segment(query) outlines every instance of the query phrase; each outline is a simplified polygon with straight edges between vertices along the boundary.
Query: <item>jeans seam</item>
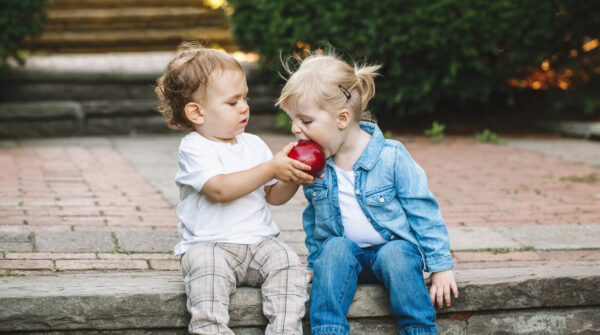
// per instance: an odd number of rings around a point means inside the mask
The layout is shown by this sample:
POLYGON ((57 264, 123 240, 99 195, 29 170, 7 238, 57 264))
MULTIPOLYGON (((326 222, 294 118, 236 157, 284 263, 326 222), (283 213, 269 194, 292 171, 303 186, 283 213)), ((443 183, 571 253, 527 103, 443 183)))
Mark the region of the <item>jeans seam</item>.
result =
POLYGON ((352 277, 351 277, 353 273, 356 273, 356 266, 357 265, 353 266, 350 272, 346 277, 346 282, 340 296, 338 298, 338 303, 341 305, 343 298, 346 294, 346 292, 352 279, 352 277))

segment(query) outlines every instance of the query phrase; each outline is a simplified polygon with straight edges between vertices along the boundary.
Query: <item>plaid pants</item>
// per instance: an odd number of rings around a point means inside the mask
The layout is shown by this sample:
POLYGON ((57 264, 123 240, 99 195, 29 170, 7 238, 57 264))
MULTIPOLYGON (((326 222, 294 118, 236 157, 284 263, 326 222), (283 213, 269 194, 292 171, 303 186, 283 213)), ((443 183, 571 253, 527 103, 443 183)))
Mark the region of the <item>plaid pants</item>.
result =
POLYGON ((187 308, 192 316, 188 328, 191 334, 235 334, 228 328, 229 318, 228 308, 229 297, 235 290, 237 285, 261 287, 262 291, 263 313, 269 322, 265 331, 265 335, 278 334, 302 334, 302 325, 301 320, 305 313, 305 304, 308 299, 307 288, 307 274, 296 253, 288 246, 277 238, 269 238, 259 243, 253 244, 243 244, 207 242, 197 243, 182 256, 182 268, 187 296, 187 308))

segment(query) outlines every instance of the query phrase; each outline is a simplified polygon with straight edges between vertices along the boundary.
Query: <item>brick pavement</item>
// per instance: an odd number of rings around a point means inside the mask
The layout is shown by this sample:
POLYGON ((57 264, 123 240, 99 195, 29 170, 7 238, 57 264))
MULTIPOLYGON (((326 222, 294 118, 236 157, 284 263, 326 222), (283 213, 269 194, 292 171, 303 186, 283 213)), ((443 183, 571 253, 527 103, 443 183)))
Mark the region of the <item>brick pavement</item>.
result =
MULTIPOLYGON (((173 199, 165 194, 172 194, 174 184, 156 181, 173 179, 165 170, 150 171, 158 160, 169 167, 174 156, 162 156, 141 166, 131 155, 152 157, 156 147, 168 154, 177 141, 166 135, 132 139, 131 147, 115 145, 129 141, 101 138, 97 141, 76 138, 57 141, 6 141, 0 143, 0 248, 0 275, 30 275, 57 272, 79 272, 136 270, 141 271, 179 271, 179 260, 169 252, 177 240, 173 199)), ((422 137, 411 138, 403 137, 403 141, 413 156, 428 173, 431 189, 437 196, 452 237, 479 240, 491 232, 502 233, 510 244, 496 244, 492 235, 487 247, 469 250, 469 240, 457 240, 454 256, 458 269, 571 264, 600 264, 600 242, 594 242, 600 223, 600 169, 594 166, 531 152, 511 146, 498 146, 479 143, 470 138, 450 137, 446 145, 437 145, 422 137), (572 244, 564 246, 554 242, 563 238, 572 244), (547 244, 535 244, 535 238, 548 240, 547 244)), ((298 218, 288 216, 285 211, 292 206, 297 214, 304 202, 301 192, 289 203, 273 211, 287 220, 282 236, 301 250, 303 235, 298 218)), ((265 139, 275 152, 293 138, 266 134, 265 139)))

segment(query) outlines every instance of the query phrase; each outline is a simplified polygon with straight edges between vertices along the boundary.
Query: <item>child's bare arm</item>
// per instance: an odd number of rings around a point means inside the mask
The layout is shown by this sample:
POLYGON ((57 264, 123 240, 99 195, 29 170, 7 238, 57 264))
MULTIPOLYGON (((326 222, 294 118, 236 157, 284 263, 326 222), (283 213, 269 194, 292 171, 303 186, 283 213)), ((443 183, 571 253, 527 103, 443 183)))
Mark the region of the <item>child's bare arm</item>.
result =
POLYGON ((295 160, 291 160, 287 155, 293 147, 293 143, 290 143, 274 156, 273 160, 277 161, 280 167, 279 169, 280 175, 276 178, 280 180, 274 185, 265 188, 267 203, 274 205, 280 205, 285 203, 293 197, 301 184, 304 185, 309 184, 314 182, 314 178, 299 169, 310 170, 309 166, 299 162, 295 160), (295 168, 293 169, 289 169, 288 164, 292 164, 295 168))
MULTIPOLYGON (((215 202, 227 202, 235 200, 248 194, 260 187, 270 180, 277 179, 297 184, 306 184, 311 182, 314 178, 301 170, 310 170, 310 167, 300 162, 287 157, 287 154, 291 149, 293 145, 291 143, 270 160, 258 165, 255 167, 247 170, 226 174, 217 175, 209 179, 204 185, 201 191, 206 197, 215 202)), ((289 186, 287 192, 292 194, 283 202, 288 200, 292 197, 297 189, 295 184, 293 194, 289 186)), ((284 192, 282 196, 288 196, 284 192)), ((284 187, 282 191, 287 191, 284 187)))
POLYGON ((459 296, 453 269, 447 270, 436 272, 431 275, 431 279, 430 296, 433 305, 437 304, 440 309, 444 306, 444 300, 447 307, 451 307, 451 291, 455 299, 459 296))

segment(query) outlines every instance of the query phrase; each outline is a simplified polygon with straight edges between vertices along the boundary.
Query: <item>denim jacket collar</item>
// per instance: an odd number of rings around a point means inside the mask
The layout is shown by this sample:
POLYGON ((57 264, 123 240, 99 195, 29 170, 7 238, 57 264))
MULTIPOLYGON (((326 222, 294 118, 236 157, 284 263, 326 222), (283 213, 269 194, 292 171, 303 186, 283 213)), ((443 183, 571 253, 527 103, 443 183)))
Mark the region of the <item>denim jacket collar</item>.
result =
MULTIPOLYGON (((372 135, 372 137, 367 146, 361 155, 358 159, 356 163, 357 165, 366 170, 371 170, 377 161, 383 148, 385 144, 385 139, 381 131, 378 126, 373 123, 362 121, 361 120, 360 125, 361 129, 372 135)), ((327 164, 333 168, 333 156, 327 159, 327 164)))

